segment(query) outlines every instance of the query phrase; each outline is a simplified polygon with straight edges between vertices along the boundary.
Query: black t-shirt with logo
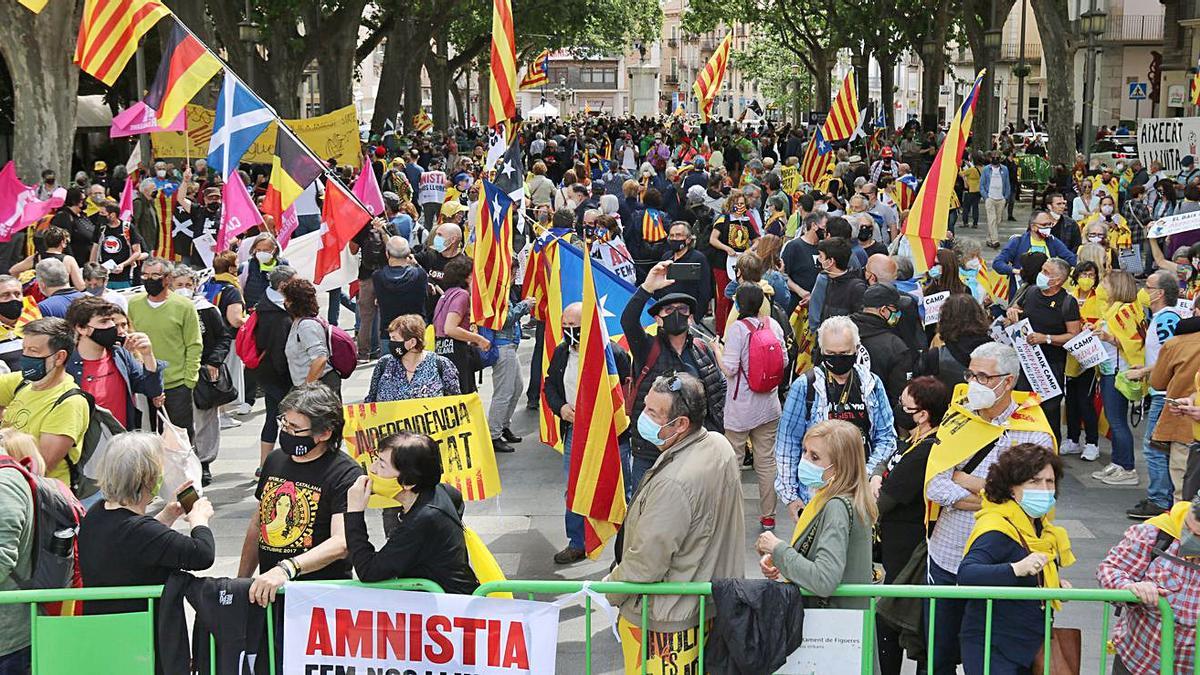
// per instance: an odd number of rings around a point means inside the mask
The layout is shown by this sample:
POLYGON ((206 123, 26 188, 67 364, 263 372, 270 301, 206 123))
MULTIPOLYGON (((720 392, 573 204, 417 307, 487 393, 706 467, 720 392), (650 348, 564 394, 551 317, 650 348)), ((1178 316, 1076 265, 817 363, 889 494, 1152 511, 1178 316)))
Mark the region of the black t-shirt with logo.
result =
MULTIPOLYGON (((100 232, 98 259, 101 264, 110 261, 116 264, 123 264, 132 256, 132 245, 137 245, 145 249, 145 243, 137 229, 123 223, 114 227, 106 224, 100 232)), ((109 282, 130 282, 132 278, 133 265, 118 271, 110 271, 109 282)))
MULTIPOLYGON (((1022 317, 1029 320, 1031 329, 1035 332, 1051 335, 1066 334, 1066 322, 1079 321, 1081 317, 1078 301, 1064 289, 1060 289, 1055 295, 1045 296, 1039 289, 1031 287, 1022 297, 1020 305, 1023 310, 1022 317)), ((1063 346, 1041 344, 1043 351, 1049 363, 1065 364, 1067 353, 1063 346)))
POLYGON ((786 245, 783 250, 782 255, 785 271, 792 281, 805 290, 811 292, 814 286, 817 276, 821 270, 817 259, 818 251, 817 246, 797 237, 786 245))
MULTIPOLYGON (((281 560, 299 555, 328 540, 330 536, 332 515, 346 512, 346 491, 364 471, 346 452, 330 451, 310 462, 298 462, 278 448, 269 453, 263 465, 255 495, 259 500, 260 523, 258 537, 259 565, 260 573, 275 567, 281 560)), ((341 559, 317 571, 302 573, 300 579, 341 579, 350 577, 351 566, 348 559, 341 559)))
POLYGON ((833 420, 840 420, 849 422, 859 429, 863 437, 868 458, 870 454, 871 425, 866 403, 862 396, 862 390, 857 371, 851 371, 851 375, 843 386, 831 377, 826 378, 827 401, 829 406, 828 419, 833 420))
MULTIPOLYGON (((759 236, 748 216, 739 216, 731 214, 725 214, 717 219, 715 226, 719 234, 719 240, 737 252, 742 253, 749 249, 751 242, 759 236)), ((727 254, 720 250, 716 250, 716 259, 713 263, 723 269, 726 265, 727 254)))

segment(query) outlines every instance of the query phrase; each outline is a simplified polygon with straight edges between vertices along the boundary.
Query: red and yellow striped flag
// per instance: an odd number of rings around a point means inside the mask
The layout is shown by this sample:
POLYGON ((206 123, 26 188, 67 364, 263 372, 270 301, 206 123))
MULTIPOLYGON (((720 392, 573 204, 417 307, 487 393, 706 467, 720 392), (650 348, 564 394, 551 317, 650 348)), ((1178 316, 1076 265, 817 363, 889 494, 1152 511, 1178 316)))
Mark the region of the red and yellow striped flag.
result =
POLYGON ((710 116, 713 102, 720 89, 726 71, 731 47, 732 33, 728 33, 722 40, 704 68, 699 72, 693 87, 693 92, 698 100, 702 122, 707 122, 710 116))
POLYGON ((548 66, 548 61, 550 54, 550 49, 545 49, 532 60, 526 70, 526 74, 522 79, 519 86, 521 90, 549 85, 548 66))
POLYGON ((803 180, 811 185, 816 186, 830 166, 835 165, 835 155, 830 145, 822 136, 822 132, 818 129, 814 134, 807 147, 800 166, 800 174, 803 180))
POLYGON ((1189 80, 1189 100, 1192 105, 1200 105, 1200 65, 1198 65, 1189 80))
POLYGON ((433 123, 431 119, 425 111, 421 109, 413 116, 413 130, 419 133, 425 133, 433 128, 433 123))
POLYGON ((853 70, 849 70, 846 75, 834 100, 822 129, 822 134, 826 141, 837 141, 849 138, 859 126, 860 118, 853 70))
POLYGON ((509 306, 509 294, 513 279, 512 262, 513 200, 493 183, 483 179, 476 207, 476 238, 471 289, 471 318, 473 323, 498 331, 502 329, 507 318, 509 306))
POLYGON ((597 559, 608 539, 615 535, 626 515, 625 489, 617 437, 629 426, 615 362, 596 292, 592 258, 584 255, 582 291, 581 335, 579 349, 578 395, 574 403, 575 410, 566 503, 571 511, 585 517, 585 550, 590 558, 597 559))
POLYGON ((160 19, 170 14, 169 10, 158 0, 85 0, 74 59, 81 69, 109 86, 113 85, 127 63, 136 51, 140 40, 160 19))
MULTIPOLYGON (((562 300, 561 277, 558 246, 558 240, 554 239, 544 246, 540 260, 540 282, 544 300, 543 311, 544 333, 541 370, 544 385, 553 352, 562 339, 562 300)), ((543 386, 540 395, 539 422, 539 435, 541 442, 562 452, 562 442, 557 412, 550 409, 543 386)))
POLYGON ((989 295, 997 302, 1007 303, 1009 298, 1009 279, 1008 275, 997 273, 989 266, 982 256, 979 256, 980 266, 978 276, 980 283, 989 295))
POLYGON ((511 0, 493 0, 490 69, 489 110, 489 126, 493 127, 499 123, 516 118, 516 90, 517 86, 515 36, 511 0))
POLYGON ((951 201, 965 145, 971 130, 974 109, 985 71, 979 72, 971 91, 952 120, 949 130, 913 203, 904 226, 904 233, 912 247, 914 268, 918 274, 927 271, 932 264, 938 243, 946 238, 951 201))

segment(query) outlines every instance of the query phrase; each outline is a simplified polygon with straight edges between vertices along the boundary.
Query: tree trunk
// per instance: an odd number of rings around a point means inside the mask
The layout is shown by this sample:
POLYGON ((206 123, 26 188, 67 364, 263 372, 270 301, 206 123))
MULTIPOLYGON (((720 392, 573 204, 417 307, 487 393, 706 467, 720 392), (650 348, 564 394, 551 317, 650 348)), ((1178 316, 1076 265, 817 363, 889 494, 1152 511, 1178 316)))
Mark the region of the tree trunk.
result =
POLYGON ((1046 82, 1048 103, 1046 126, 1049 137, 1048 158, 1051 164, 1063 163, 1069 167, 1073 164, 1076 150, 1074 128, 1074 96, 1073 78, 1068 75, 1073 72, 1075 46, 1069 38, 1069 24, 1066 0, 1032 0, 1031 4, 1042 41, 1043 56, 1047 73, 1063 74, 1058 77, 1048 77, 1046 82))
POLYGON ((832 96, 830 77, 832 69, 830 62, 832 54, 824 50, 814 50, 810 53, 813 66, 811 72, 814 84, 814 99, 812 107, 815 112, 827 112, 830 108, 832 96))
MULTIPOLYGON (((478 107, 476 112, 476 116, 480 124, 486 125, 486 122, 489 118, 489 107, 490 103, 489 99, 490 91, 489 71, 486 65, 478 70, 477 75, 478 93, 478 107)), ((565 117, 567 104, 563 102, 558 102, 560 117, 565 117)))
MULTIPOLYGON (((938 47, 928 59, 922 52, 921 57, 923 66, 922 79, 922 104, 921 121, 923 130, 936 129, 938 122, 940 88, 944 79, 946 56, 944 47, 938 47)), ((940 45, 945 45, 950 19, 949 0, 940 0, 934 10, 934 21, 926 38, 940 45)))
POLYGON ((863 110, 867 109, 869 102, 869 55, 865 45, 863 45, 860 52, 858 46, 852 55, 851 60, 856 76, 856 87, 857 99, 856 104, 859 110, 863 110))
POLYGON ((986 0, 978 0, 973 3, 965 3, 962 20, 967 42, 972 54, 972 62, 976 73, 986 69, 985 77, 981 83, 972 124, 972 149, 981 152, 991 151, 993 135, 998 131, 998 102, 995 96, 995 65, 987 52, 984 41, 984 33, 989 27, 990 15, 1006 17, 1014 4, 1014 0, 990 0, 995 3, 994 7, 986 0))
POLYGON ((322 10, 322 3, 316 2, 306 5, 302 12, 306 29, 305 42, 312 42, 315 47, 321 96, 321 111, 327 113, 353 104, 353 75, 356 64, 356 49, 362 12, 367 0, 342 0, 336 12, 328 17, 322 10))
POLYGON ((421 52, 420 60, 414 58, 409 64, 405 71, 403 83, 404 96, 402 114, 407 129, 412 129, 413 118, 422 108, 423 103, 422 98, 421 75, 425 62, 430 57, 427 49, 421 52))
POLYGON ((464 91, 456 84, 458 79, 464 71, 469 74, 469 70, 463 71, 460 70, 457 74, 451 77, 449 88, 453 101, 453 106, 457 123, 461 127, 467 126, 466 119, 466 114, 469 107, 469 103, 465 101, 464 91))
POLYGON ((14 2, 0 3, 0 48, 13 85, 14 126, 13 160, 18 174, 26 183, 36 183, 42 170, 48 168, 55 170, 62 184, 70 175, 75 127, 79 70, 73 63, 73 46, 76 40, 79 19, 75 2, 49 2, 39 15, 14 2))
POLYGON ((794 125, 802 125, 806 123, 804 116, 805 109, 804 106, 805 90, 803 78, 797 77, 793 79, 793 109, 792 116, 794 125))
POLYGON ((262 47, 270 59, 264 59, 261 52, 250 50, 246 44, 238 40, 238 23, 244 20, 241 3, 228 0, 208 0, 207 6, 214 23, 214 35, 217 43, 208 43, 215 49, 219 45, 224 47, 226 61, 237 75, 245 79, 252 67, 256 75, 253 86, 255 92, 283 118, 294 119, 300 116, 300 103, 299 90, 304 77, 304 70, 311 58, 306 55, 303 38, 292 28, 273 26, 272 30, 264 31, 262 47))
MULTIPOLYGON (((412 56, 408 50, 414 33, 412 20, 397 17, 386 38, 385 49, 372 120, 372 133, 376 134, 381 133, 386 120, 395 118, 396 113, 401 109, 401 102, 405 92, 406 73, 411 69, 412 56)), ((419 68, 420 59, 416 59, 419 68)))
POLYGON ((895 76, 896 56, 890 53, 876 52, 875 57, 880 69, 880 82, 881 88, 880 104, 889 132, 895 128, 894 112, 895 76))
POLYGON ((429 74, 431 97, 431 116, 436 129, 445 129, 449 127, 449 116, 448 99, 449 95, 447 59, 448 55, 444 29, 434 38, 435 48, 426 62, 426 69, 429 74))

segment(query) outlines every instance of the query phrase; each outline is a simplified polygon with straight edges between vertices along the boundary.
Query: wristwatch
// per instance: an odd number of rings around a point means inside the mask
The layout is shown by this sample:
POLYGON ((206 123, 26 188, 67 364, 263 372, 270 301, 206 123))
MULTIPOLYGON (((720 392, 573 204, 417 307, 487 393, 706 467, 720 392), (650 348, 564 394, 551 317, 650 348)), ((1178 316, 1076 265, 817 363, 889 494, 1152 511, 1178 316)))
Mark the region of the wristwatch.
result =
POLYGON ((1044 337, 1046 337, 1046 344, 1048 345, 1052 344, 1052 340, 1051 336, 1048 334, 1044 337))

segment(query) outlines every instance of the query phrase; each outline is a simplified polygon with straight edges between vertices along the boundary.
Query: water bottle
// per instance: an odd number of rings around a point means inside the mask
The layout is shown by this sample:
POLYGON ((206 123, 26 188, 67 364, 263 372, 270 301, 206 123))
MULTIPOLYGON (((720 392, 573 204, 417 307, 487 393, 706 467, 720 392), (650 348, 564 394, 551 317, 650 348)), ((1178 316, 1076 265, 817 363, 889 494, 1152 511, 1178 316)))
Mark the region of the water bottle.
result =
POLYGON ((51 552, 55 555, 64 558, 70 557, 73 552, 73 545, 76 532, 75 528, 64 528, 53 533, 53 539, 50 545, 51 552))

